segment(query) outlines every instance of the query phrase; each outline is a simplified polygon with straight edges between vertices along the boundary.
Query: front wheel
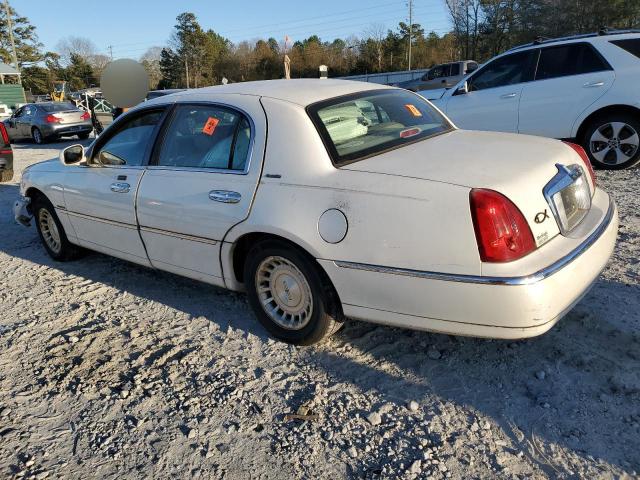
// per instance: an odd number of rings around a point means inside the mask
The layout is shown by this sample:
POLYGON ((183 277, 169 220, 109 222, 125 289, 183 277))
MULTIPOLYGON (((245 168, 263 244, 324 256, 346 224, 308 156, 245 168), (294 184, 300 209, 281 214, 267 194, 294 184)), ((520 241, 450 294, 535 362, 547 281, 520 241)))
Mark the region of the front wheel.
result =
POLYGON ((340 327, 340 313, 339 303, 332 287, 323 277, 319 267, 298 250, 276 243, 266 242, 254 246, 249 253, 244 270, 244 279, 249 302, 258 319, 273 336, 286 342, 299 345, 308 345, 316 343, 328 337, 340 327))
POLYGON ((32 209, 35 219, 36 227, 41 240, 47 252, 54 260, 61 261, 67 261, 75 258, 79 255, 80 250, 69 242, 63 227, 58 217, 52 204, 45 198, 39 196, 34 199, 32 209))
POLYGON ((612 113, 597 118, 590 123, 585 132, 583 139, 583 146, 594 166, 603 169, 610 169, 615 170, 629 168, 640 162, 640 119, 628 114, 621 114, 612 113))

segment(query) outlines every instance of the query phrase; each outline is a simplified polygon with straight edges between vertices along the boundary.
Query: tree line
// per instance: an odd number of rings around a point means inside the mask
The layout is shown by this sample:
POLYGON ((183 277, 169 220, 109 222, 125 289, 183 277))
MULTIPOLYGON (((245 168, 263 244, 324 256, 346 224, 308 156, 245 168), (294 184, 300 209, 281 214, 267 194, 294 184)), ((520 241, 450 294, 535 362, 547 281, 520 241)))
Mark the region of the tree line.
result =
MULTIPOLYGON (((417 22, 411 26, 401 21, 393 31, 375 23, 360 34, 326 41, 313 34, 292 43, 269 38, 234 43, 212 30, 202 27, 193 13, 186 12, 179 14, 167 45, 149 48, 139 59, 149 74, 151 89, 197 87, 219 84, 224 77, 230 82, 281 78, 284 72, 283 61, 285 53, 291 59, 291 77, 317 77, 319 64, 327 65, 332 77, 408 69, 408 41, 411 35, 412 69, 427 68, 435 64, 462 59, 471 59, 482 62, 513 46, 530 42, 539 37, 549 38, 596 31, 605 25, 611 28, 632 28, 640 26, 640 0, 442 0, 451 20, 451 31, 444 34, 428 31, 417 22)), ((10 7, 17 53, 24 87, 35 95, 50 92, 54 80, 67 80, 72 91, 98 85, 101 73, 110 60, 108 56, 101 54, 91 40, 80 37, 65 37, 56 46, 55 51, 45 51, 37 36, 36 27, 10 7)), ((11 64, 12 56, 8 36, 8 23, 5 10, 0 10, 0 61, 11 64)))

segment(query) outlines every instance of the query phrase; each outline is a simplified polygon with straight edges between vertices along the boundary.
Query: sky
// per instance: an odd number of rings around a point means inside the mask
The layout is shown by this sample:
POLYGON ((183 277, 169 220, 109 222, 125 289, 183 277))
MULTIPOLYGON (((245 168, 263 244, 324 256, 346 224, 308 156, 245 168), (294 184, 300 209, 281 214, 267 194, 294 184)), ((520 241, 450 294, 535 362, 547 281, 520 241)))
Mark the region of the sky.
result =
MULTIPOLYGON (((294 41, 316 34, 324 41, 361 35, 374 24, 384 25, 386 29, 395 29, 400 21, 408 22, 408 0, 337 0, 307 1, 301 0, 257 1, 181 0, 177 1, 155 0, 9 0, 10 5, 21 15, 29 18, 46 50, 53 51, 60 39, 68 36, 85 37, 91 39, 100 53, 108 54, 111 45, 114 58, 138 58, 151 46, 165 46, 173 30, 178 14, 186 11, 194 13, 203 29, 212 29, 235 43, 244 40, 273 37, 280 41, 287 35, 294 41)), ((451 28, 444 0, 413 0, 414 23, 420 23, 427 33, 432 30, 442 34, 451 28)))

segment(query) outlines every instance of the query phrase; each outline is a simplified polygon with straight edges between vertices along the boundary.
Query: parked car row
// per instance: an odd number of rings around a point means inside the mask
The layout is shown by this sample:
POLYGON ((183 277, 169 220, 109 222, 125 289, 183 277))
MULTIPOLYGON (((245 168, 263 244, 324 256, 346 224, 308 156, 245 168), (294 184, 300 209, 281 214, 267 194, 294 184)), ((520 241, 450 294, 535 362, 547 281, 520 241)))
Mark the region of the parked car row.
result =
POLYGON ((465 129, 521 133, 560 139, 571 139, 583 146, 593 164, 598 168, 617 169, 632 167, 640 161, 640 31, 618 32, 604 32, 538 42, 513 49, 491 60, 463 79, 439 98, 429 97, 429 91, 424 94, 458 126, 465 129))
POLYGON ((413 92, 369 83, 319 79, 250 82, 186 91, 144 102, 119 117, 87 150, 78 144, 65 149, 58 160, 40 163, 24 169, 14 216, 27 226, 33 219, 45 249, 56 260, 76 259, 80 246, 234 290, 245 291, 256 316, 275 337, 297 344, 316 343, 336 331, 347 317, 403 327, 485 337, 520 338, 542 334, 553 326, 584 294, 598 276, 612 253, 618 228, 617 209, 610 195, 598 188, 586 154, 579 146, 530 136, 460 130, 426 100, 413 92))

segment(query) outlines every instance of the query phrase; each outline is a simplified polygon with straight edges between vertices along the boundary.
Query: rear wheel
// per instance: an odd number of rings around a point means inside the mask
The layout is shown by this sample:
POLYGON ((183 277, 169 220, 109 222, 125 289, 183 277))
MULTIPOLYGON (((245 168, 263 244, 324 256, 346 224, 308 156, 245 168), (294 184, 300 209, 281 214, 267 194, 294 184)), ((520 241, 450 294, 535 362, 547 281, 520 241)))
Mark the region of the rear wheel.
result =
POLYGON ((583 140, 583 146, 594 166, 604 169, 623 169, 631 167, 640 162, 640 119, 628 114, 611 113, 594 119, 587 128, 583 140))
POLYGON ((39 196, 34 199, 32 208, 39 236, 47 252, 54 260, 61 261, 67 261, 75 258, 80 254, 80 249, 69 242, 63 227, 51 203, 45 197, 39 196))
POLYGON ((328 337, 339 328, 339 305, 332 286, 328 285, 318 267, 300 251, 279 243, 266 242, 254 246, 249 252, 244 271, 244 279, 249 302, 258 319, 269 332, 278 339, 294 344, 307 345, 316 343, 328 337))
POLYGON ((32 130, 32 138, 34 142, 35 143, 40 145, 41 144, 45 143, 45 139, 41 132, 39 128, 35 127, 32 130))

